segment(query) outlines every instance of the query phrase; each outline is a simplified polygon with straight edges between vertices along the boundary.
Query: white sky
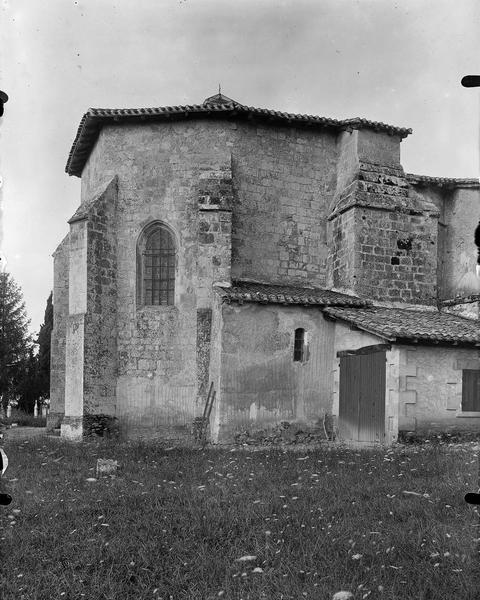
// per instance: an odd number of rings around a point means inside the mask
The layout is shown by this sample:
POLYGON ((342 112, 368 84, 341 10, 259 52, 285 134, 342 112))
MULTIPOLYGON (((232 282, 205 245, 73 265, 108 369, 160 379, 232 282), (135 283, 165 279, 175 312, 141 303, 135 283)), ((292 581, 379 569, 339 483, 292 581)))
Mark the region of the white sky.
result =
POLYGON ((407 172, 448 177, 478 177, 478 90, 461 88, 460 79, 464 74, 480 74, 480 2, 476 0, 173 0, 10 0, 1 0, 0 29, 1 41, 0 86, 10 97, 0 124, 0 170, 4 180, 0 211, 0 249, 7 257, 8 269, 24 291, 32 331, 38 331, 53 280, 52 253, 68 230, 67 221, 80 203, 80 180, 63 173, 68 153, 82 115, 89 107, 128 108, 200 103, 218 90, 219 81, 225 95, 250 106, 338 118, 361 117, 413 128, 414 133, 402 142, 402 164, 407 172))

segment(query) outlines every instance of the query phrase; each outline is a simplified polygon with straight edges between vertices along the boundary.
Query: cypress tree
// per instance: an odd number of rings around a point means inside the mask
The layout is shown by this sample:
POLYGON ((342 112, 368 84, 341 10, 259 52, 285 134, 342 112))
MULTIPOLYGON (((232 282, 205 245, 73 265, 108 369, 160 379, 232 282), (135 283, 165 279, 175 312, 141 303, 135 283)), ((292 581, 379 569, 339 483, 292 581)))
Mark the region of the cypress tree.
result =
POLYGON ((25 367, 25 363, 28 358, 31 339, 28 333, 29 320, 27 317, 21 289, 16 283, 9 273, 4 272, 0 274, 0 402, 5 410, 10 399, 15 399, 17 387, 23 378, 23 371, 25 367))

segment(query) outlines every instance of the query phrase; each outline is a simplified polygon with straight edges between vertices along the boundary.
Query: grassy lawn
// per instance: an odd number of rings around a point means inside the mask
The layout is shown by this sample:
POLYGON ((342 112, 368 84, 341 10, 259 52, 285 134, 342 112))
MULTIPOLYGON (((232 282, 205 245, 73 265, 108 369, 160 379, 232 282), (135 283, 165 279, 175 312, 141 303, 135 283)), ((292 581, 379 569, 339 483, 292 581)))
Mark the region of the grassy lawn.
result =
POLYGON ((304 452, 164 449, 137 443, 89 442, 77 447, 59 440, 38 438, 23 443, 5 442, 10 463, 3 482, 15 499, 9 507, 0 507, 0 545, 2 553, 0 584, 1 599, 158 599, 330 599, 338 590, 350 590, 355 598, 410 599, 478 599, 480 586, 479 521, 475 508, 464 503, 464 492, 478 490, 478 457, 471 444, 453 450, 443 446, 418 446, 392 450, 360 451, 329 447, 304 452), (106 476, 93 481, 97 457, 118 459, 120 466, 115 477, 106 476))

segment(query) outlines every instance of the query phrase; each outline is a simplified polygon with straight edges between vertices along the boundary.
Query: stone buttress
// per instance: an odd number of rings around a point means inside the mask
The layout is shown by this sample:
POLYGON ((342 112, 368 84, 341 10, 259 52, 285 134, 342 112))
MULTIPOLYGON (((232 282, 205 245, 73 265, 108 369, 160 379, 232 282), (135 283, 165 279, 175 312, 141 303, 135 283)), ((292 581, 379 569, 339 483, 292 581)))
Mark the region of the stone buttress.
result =
POLYGON ((92 200, 82 204, 70 221, 68 265, 68 311, 65 315, 65 382, 64 417, 61 426, 61 436, 70 439, 80 439, 83 434, 84 416, 102 414, 115 415, 116 355, 116 246, 115 225, 117 182, 114 178, 104 191, 92 200))
POLYGON ((439 211, 432 203, 416 194, 409 186, 400 163, 400 136, 360 129, 341 133, 339 137, 339 157, 337 171, 337 188, 329 221, 330 252, 329 256, 328 285, 335 289, 349 291, 364 297, 382 301, 426 304, 435 304, 437 296, 437 240, 439 211))
POLYGON ((214 383, 217 405, 220 401, 220 392, 219 387, 220 373, 211 362, 212 349, 212 333, 213 319, 219 320, 221 314, 218 310, 211 314, 215 299, 212 284, 231 284, 232 229, 233 186, 231 163, 219 166, 216 170, 204 170, 200 176, 198 198, 198 241, 199 251, 197 261, 197 339, 196 343, 197 353, 197 400, 199 411, 203 411, 210 384, 214 383))

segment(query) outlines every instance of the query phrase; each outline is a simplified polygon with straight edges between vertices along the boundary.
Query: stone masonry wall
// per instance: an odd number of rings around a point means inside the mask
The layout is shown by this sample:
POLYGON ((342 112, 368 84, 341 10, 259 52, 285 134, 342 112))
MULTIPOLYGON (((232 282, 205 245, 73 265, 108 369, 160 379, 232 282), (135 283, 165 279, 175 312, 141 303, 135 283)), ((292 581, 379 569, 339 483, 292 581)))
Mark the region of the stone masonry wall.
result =
POLYGON ((206 399, 209 387, 209 370, 210 364, 211 342, 212 316, 212 308, 199 308, 197 311, 197 338, 196 342, 197 354, 197 374, 198 396, 200 402, 203 403, 206 399))
MULTIPOLYGON (((422 181, 414 183, 411 187, 413 193, 421 197, 428 202, 435 205, 439 213, 438 226, 438 259, 437 264, 438 294, 439 300, 450 299, 458 295, 469 295, 469 290, 462 287, 462 280, 475 273, 477 251, 474 241, 474 233, 476 226, 480 219, 480 186, 471 181, 446 184, 422 181)), ((477 291, 471 289, 470 294, 477 291)))
POLYGON ((96 200, 89 209, 87 219, 88 248, 87 253, 87 310, 85 320, 84 375, 84 414, 115 414, 117 362, 117 306, 116 302, 117 288, 116 282, 117 270, 116 220, 117 181, 114 178, 106 189, 96 200))
POLYGON ((69 245, 69 239, 67 235, 53 254, 54 260, 53 310, 53 327, 51 337, 51 362, 50 385, 50 409, 47 421, 47 428, 52 429, 58 427, 63 419, 65 408, 65 378, 66 322, 68 315, 69 245))
MULTIPOLYGON (((230 207, 232 191, 231 174, 231 151, 223 126, 210 122, 182 122, 167 124, 124 125, 103 128, 99 143, 92 153, 82 176, 85 187, 98 188, 96 178, 106 172, 118 175, 117 228, 117 312, 118 334, 117 345, 116 414, 128 435, 182 439, 189 435, 193 419, 204 410, 199 395, 200 378, 197 350, 197 310, 211 308, 211 286, 215 280, 230 281, 230 207), (156 221, 166 224, 173 233, 176 245, 175 305, 171 306, 139 306, 136 300, 136 265, 137 243, 145 227, 156 221)), ((83 189, 84 202, 88 204, 89 190, 83 189)))
POLYGON ((444 275, 445 271, 446 249, 448 242, 449 232, 446 220, 446 208, 450 203, 452 194, 452 190, 423 182, 419 185, 410 181, 409 194, 421 198, 427 203, 434 206, 438 212, 437 231, 437 267, 436 271, 437 283, 437 293, 438 299, 444 298, 447 285, 444 275))
POLYGON ((330 248, 329 249, 329 263, 330 267, 327 285, 341 291, 352 292, 355 287, 356 274, 358 270, 358 261, 360 246, 360 240, 355 231, 356 221, 354 211, 351 210, 340 214, 332 221, 329 227, 330 248))
POLYGON ((409 187, 399 162, 399 139, 385 134, 360 130, 340 138, 340 155, 337 188, 330 220, 329 232, 330 246, 328 284, 336 289, 347 290, 371 299, 428 304, 436 303, 437 292, 437 221, 439 214, 437 207, 409 191, 409 187), (351 173, 346 179, 345 172, 351 173), (355 156, 355 141, 357 152, 355 156))
MULTIPOLYGON (((168 183, 186 160, 180 197, 193 192, 194 185, 199 207, 203 212, 207 207, 202 199, 216 194, 204 193, 204 184, 209 182, 212 173, 232 171, 226 178, 219 177, 215 184, 221 193, 232 199, 232 277, 275 282, 305 283, 324 287, 327 267, 327 217, 335 189, 337 152, 336 134, 325 131, 314 131, 306 129, 209 120, 163 124, 144 124, 140 127, 123 125, 119 127, 108 126, 104 128, 82 174, 82 180, 93 189, 98 187, 97 179, 117 173, 116 162, 132 166, 136 179, 146 178, 146 187, 151 189, 154 179, 158 188, 154 191, 160 198, 168 189, 168 183), (175 151, 162 174, 153 164, 155 156, 163 155, 173 132, 181 150, 175 151), (131 142, 121 140, 133 135, 148 146, 134 149, 131 142), (112 143, 119 152, 111 154, 112 143), (129 159, 126 146, 135 158, 129 159), (101 157, 102 167, 98 165, 97 156, 101 157)), ((82 196, 86 202, 89 194, 84 190, 82 196)), ((201 233, 213 233, 210 229, 201 233)))
POLYGON ((333 133, 264 125, 195 120, 178 122, 108 125, 103 128, 82 174, 82 204, 88 205, 95 194, 114 176, 118 175, 117 236, 117 256, 118 374, 116 386, 117 415, 130 429, 138 432, 171 430, 176 427, 179 437, 186 432, 193 418, 203 410, 199 392, 204 378, 198 371, 207 359, 197 353, 198 310, 212 308, 212 282, 229 282, 231 275, 269 281, 307 282, 311 285, 323 285, 325 281, 327 251, 326 240, 326 218, 335 185, 336 137, 333 133), (177 245, 175 306, 163 307, 136 306, 135 281, 136 243, 144 227, 156 220, 165 223, 174 233, 177 245))
POLYGON ((199 252, 197 258, 197 307, 212 307, 212 282, 231 282, 231 262, 232 248, 231 244, 232 222, 233 187, 231 167, 230 163, 215 171, 207 169, 200 174, 198 197, 198 238, 199 252))
POLYGON ((375 211, 363 209, 354 209, 355 219, 354 225, 361 247, 357 255, 359 270, 354 288, 357 293, 374 299, 424 304, 435 304, 437 276, 436 269, 436 251, 437 229, 436 219, 427 215, 414 215, 398 212, 375 211))
POLYGON ((328 253, 326 231, 328 211, 335 191, 336 135, 332 133, 285 127, 239 123, 232 124, 229 132, 232 142, 232 167, 234 194, 232 229, 232 278, 245 278, 269 282, 302 283, 314 286, 324 286, 328 253))

